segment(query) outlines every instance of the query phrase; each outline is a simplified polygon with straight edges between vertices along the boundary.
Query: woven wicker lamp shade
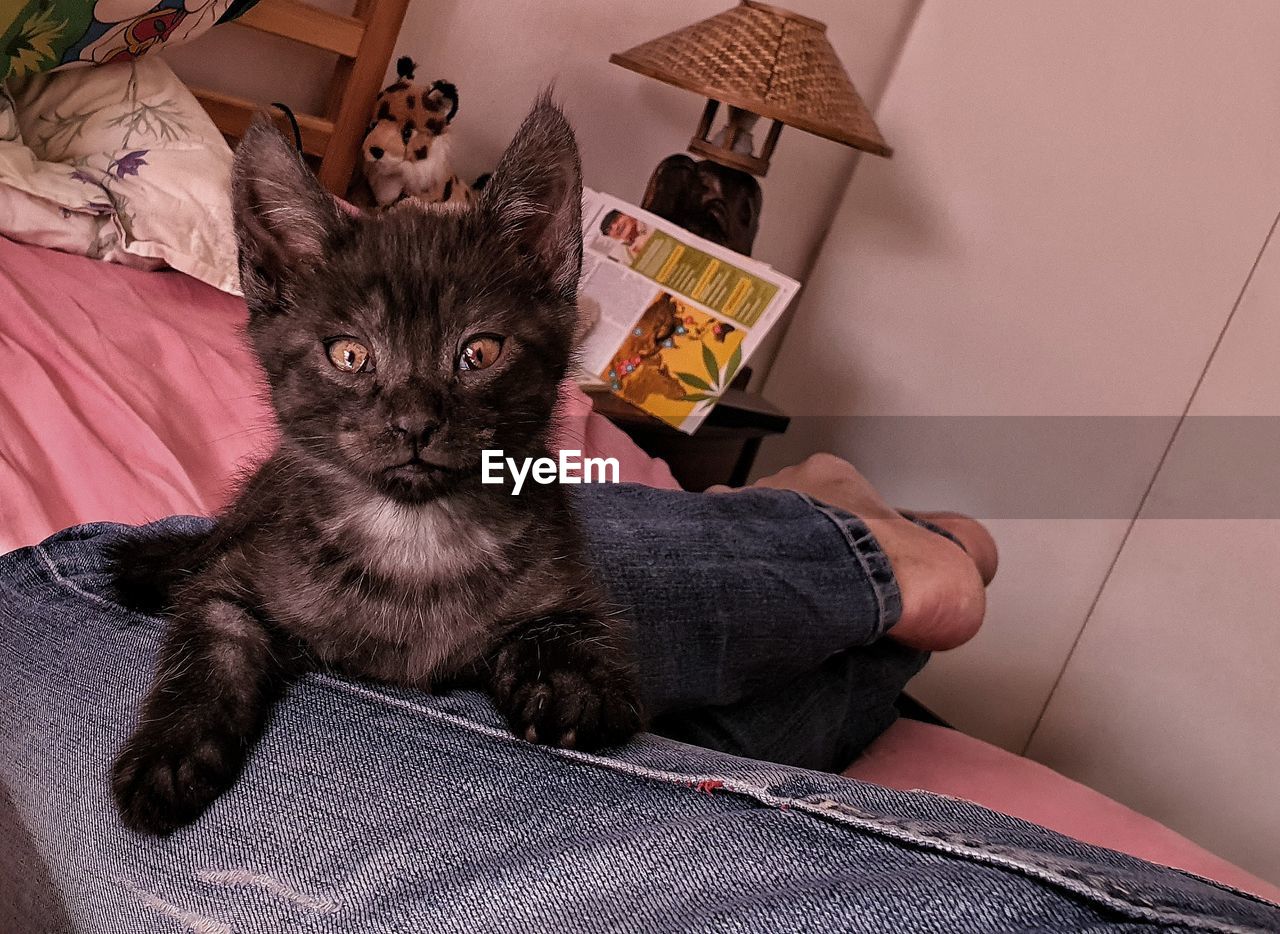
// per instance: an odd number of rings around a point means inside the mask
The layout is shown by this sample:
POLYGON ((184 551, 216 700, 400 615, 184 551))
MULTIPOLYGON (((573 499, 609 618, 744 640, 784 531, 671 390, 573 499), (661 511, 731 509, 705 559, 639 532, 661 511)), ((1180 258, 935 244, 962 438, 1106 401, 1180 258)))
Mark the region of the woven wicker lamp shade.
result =
POLYGON ((609 57, 612 63, 709 98, 707 111, 690 147, 693 151, 762 176, 783 123, 869 153, 888 157, 892 153, 826 37, 824 23, 754 0, 743 0, 737 7, 609 57), (718 101, 775 121, 760 155, 732 157, 732 136, 724 148, 708 142, 706 138, 718 101))

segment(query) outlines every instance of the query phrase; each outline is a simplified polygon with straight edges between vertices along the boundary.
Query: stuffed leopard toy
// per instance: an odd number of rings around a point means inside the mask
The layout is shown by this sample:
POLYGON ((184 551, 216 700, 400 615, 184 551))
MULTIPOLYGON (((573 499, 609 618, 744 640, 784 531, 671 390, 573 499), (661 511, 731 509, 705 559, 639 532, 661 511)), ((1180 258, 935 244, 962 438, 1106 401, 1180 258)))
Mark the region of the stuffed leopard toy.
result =
POLYGON ((461 207, 472 204, 476 192, 453 172, 451 163, 449 129, 458 108, 458 92, 453 84, 439 79, 428 86, 411 83, 417 66, 408 56, 397 61, 398 80, 380 92, 376 100, 373 119, 362 143, 364 174, 377 206, 383 209, 409 197, 424 202, 461 207))

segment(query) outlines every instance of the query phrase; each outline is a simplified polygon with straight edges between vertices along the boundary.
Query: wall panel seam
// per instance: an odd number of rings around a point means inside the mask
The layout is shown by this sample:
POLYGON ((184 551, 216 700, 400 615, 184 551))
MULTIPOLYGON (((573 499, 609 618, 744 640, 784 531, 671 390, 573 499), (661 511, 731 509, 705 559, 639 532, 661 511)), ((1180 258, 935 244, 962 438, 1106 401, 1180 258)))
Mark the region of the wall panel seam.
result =
POLYGON ((1183 409, 1166 445, 1156 463, 1151 476, 1110 562, 1088 607, 1081 623, 1020 751, 1020 755, 1027 755, 1056 692, 1109 583, 1122 554, 1153 490, 1161 472, 1185 422, 1266 251, 1280 225, 1280 212, 1278 210, 1246 274, 1233 303, 1209 351, 1198 377, 1189 394, 1183 409))

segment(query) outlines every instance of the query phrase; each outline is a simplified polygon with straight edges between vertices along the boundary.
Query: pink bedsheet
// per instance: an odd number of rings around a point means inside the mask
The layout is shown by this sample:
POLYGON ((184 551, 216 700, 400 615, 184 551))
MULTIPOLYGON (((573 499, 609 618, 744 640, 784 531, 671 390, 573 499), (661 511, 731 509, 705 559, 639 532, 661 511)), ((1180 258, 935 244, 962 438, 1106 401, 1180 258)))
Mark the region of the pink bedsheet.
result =
POLYGON ((957 731, 913 720, 900 720, 876 740, 843 774, 868 782, 905 790, 919 789, 972 801, 994 810, 1040 824, 1085 841, 1186 870, 1280 903, 1280 889, 1250 874, 1155 821, 1032 760, 1018 756, 957 731))
MULTIPOLYGON (((148 273, 0 240, 0 552, 37 541, 62 527, 94 520, 141 522, 176 513, 211 514, 225 501, 237 470, 271 443, 271 430, 254 361, 236 334, 246 315, 242 301, 178 273, 148 273)), ((918 788, 965 797, 992 808, 1039 822, 1077 837, 1189 870, 1277 900, 1279 891, 1138 814, 1039 765, 953 731, 904 720, 890 729, 846 774, 899 788, 918 788)), ((571 385, 562 392, 561 443, 594 456, 617 456, 625 480, 672 488, 676 485, 665 465, 644 455, 615 426, 590 411, 589 401, 571 385)))

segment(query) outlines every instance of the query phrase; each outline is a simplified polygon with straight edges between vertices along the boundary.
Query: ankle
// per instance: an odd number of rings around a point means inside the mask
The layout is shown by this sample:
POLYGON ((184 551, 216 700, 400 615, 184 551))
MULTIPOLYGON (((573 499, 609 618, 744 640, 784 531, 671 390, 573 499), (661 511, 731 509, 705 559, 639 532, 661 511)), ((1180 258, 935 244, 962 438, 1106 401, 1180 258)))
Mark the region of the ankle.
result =
POLYGON ((989 585, 997 573, 999 562, 999 550, 994 538, 986 527, 976 519, 960 513, 945 511, 929 512, 912 512, 908 514, 933 524, 956 538, 976 566, 984 585, 989 585))
POLYGON ((890 517, 862 517, 881 546, 893 569, 902 596, 902 613, 887 635, 901 644, 927 651, 952 649, 967 642, 978 632, 985 614, 986 600, 982 578, 976 564, 963 548, 947 538, 913 523, 895 513, 890 517))

